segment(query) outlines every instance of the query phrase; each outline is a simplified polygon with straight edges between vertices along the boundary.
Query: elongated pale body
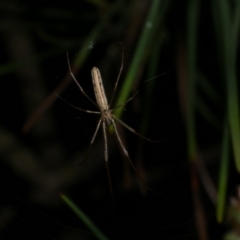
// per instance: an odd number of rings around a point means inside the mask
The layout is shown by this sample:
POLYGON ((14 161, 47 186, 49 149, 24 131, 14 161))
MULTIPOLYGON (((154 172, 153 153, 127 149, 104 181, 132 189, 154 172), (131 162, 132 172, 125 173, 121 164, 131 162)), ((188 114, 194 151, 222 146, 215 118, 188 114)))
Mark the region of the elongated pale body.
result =
POLYGON ((99 107, 101 112, 105 111, 109 109, 108 104, 108 103, 105 92, 104 87, 102 81, 101 74, 98 68, 97 67, 93 67, 91 71, 92 77, 93 86, 97 103, 99 107))
POLYGON ((110 110, 109 111, 109 107, 105 92, 104 87, 99 69, 97 67, 93 67, 91 71, 92 77, 93 86, 96 100, 102 116, 106 121, 107 125, 113 124, 112 123, 112 114, 110 110))

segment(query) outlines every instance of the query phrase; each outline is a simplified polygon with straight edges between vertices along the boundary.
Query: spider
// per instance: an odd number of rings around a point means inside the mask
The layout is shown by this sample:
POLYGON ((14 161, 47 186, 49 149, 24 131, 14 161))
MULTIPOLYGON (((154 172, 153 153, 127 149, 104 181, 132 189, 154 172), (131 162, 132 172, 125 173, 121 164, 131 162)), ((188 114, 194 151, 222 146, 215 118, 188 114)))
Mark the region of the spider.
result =
POLYGON ((84 96, 90 100, 95 106, 99 108, 99 111, 86 110, 75 106, 71 104, 70 105, 76 109, 85 112, 92 114, 96 114, 101 115, 91 140, 89 148, 90 149, 95 140, 97 134, 102 123, 102 127, 104 139, 104 156, 107 172, 108 177, 111 196, 113 196, 113 192, 112 187, 110 172, 108 164, 108 149, 106 129, 112 124, 117 138, 118 143, 119 143, 123 153, 136 173, 140 180, 147 189, 153 192, 156 192, 148 187, 145 182, 142 176, 138 172, 130 157, 128 152, 121 139, 115 122, 119 123, 130 131, 142 138, 150 142, 154 142, 155 143, 160 141, 154 141, 140 134, 121 120, 114 115, 113 112, 116 108, 123 106, 133 99, 138 92, 137 92, 124 103, 116 107, 111 109, 111 105, 113 100, 114 95, 117 89, 118 84, 123 68, 124 55, 124 51, 122 51, 122 58, 121 65, 111 98, 110 102, 109 104, 105 92, 104 87, 99 69, 97 67, 93 67, 91 71, 93 85, 96 101, 95 102, 88 96, 79 83, 73 73, 71 67, 69 57, 67 52, 67 60, 68 64, 69 72, 74 81, 84 96))

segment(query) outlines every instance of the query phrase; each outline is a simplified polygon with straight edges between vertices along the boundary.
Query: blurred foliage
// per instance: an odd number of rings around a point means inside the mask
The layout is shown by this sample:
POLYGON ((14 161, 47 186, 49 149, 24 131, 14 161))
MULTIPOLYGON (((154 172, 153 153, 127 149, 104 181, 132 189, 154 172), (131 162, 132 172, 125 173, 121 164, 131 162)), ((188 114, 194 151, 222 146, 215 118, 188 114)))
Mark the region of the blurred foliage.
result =
POLYGON ((225 209, 233 209, 232 204, 228 206, 229 200, 239 182, 240 161, 239 74, 238 70, 239 50, 240 1, 214 0, 209 1, 191 0, 185 1, 137 0, 129 1, 121 0, 49 1, 1 0, 0 8, 1 54, 0 58, 1 96, 0 148, 1 152, 0 170, 2 195, 0 205, 0 239, 96 239, 99 235, 111 239, 137 239, 141 238, 156 239, 222 239, 226 231, 225 239, 234 239, 237 228, 231 224, 233 216, 225 209), (92 146, 86 161, 82 164, 97 123, 97 116, 77 111, 57 96, 80 108, 97 111, 96 107, 82 94, 72 80, 68 70, 66 52, 68 52, 73 72, 86 93, 94 100, 90 71, 94 65, 100 69, 109 101, 121 67, 122 53, 124 67, 111 107, 124 105, 113 110, 115 114, 138 132, 151 139, 163 141, 156 144, 147 143, 118 125, 121 138, 140 174, 157 194, 147 191, 129 165, 118 145, 113 131, 108 132, 109 167, 114 191, 114 201, 110 196, 107 174, 104 165, 104 145, 101 130, 92 146), (61 200, 58 193, 63 191, 62 198, 80 217, 80 221, 61 200), (137 91, 137 95, 128 104, 123 104, 137 91), (89 218, 99 227, 89 227, 89 218))

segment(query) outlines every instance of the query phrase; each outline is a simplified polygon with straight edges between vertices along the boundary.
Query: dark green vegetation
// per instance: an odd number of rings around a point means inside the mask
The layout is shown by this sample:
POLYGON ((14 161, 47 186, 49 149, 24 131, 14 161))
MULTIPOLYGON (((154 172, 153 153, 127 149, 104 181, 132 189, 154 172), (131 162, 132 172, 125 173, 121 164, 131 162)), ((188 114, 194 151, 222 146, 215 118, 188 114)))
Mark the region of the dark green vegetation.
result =
POLYGON ((240 215, 233 209, 239 205, 236 191, 239 183, 240 161, 239 74, 239 43, 240 1, 214 0, 208 1, 192 0, 186 1, 156 0, 108 1, 102 0, 70 1, 13 1, 1 0, 0 5, 1 55, 0 74, 1 78, 0 99, 1 118, 0 127, 0 191, 0 239, 185 239, 221 239, 229 231, 228 239, 234 239, 234 228, 240 227, 235 219, 240 215), (112 106, 118 106, 139 90, 135 98, 125 106, 114 111, 116 115, 144 136, 163 141, 155 144, 146 142, 120 126, 119 131, 126 147, 140 174, 146 179, 147 185, 158 194, 146 190, 122 154, 112 130, 109 130, 109 165, 115 201, 111 198, 104 160, 104 148, 101 130, 89 153, 87 160, 83 163, 93 133, 96 127, 98 116, 77 111, 55 95, 59 95, 68 102, 81 108, 97 111, 96 107, 83 95, 71 79, 68 71, 66 54, 68 50, 74 74, 85 91, 94 99, 90 70, 94 65, 100 69, 107 95, 110 99, 121 64, 122 44, 124 48, 124 68, 112 106), (228 212, 230 198, 236 195, 228 212))

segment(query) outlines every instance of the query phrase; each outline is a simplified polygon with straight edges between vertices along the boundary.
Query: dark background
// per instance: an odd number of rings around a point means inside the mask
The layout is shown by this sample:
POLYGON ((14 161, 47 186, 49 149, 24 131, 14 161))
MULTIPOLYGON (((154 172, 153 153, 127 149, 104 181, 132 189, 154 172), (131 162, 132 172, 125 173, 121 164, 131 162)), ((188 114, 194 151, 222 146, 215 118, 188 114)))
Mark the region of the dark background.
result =
MULTIPOLYGON (((94 235, 61 199, 59 194, 64 192, 94 222, 109 239, 198 239, 198 229, 207 228, 209 239, 221 239, 227 228, 231 229, 226 218, 222 224, 216 222, 216 206, 209 198, 200 180, 197 185, 202 208, 197 208, 193 203, 193 190, 190 183, 192 179, 188 157, 185 122, 186 114, 181 106, 181 98, 180 89, 186 87, 181 80, 181 71, 186 73, 187 37, 187 14, 189 1, 162 1, 165 8, 164 14, 160 16, 157 30, 145 48, 137 76, 131 89, 131 95, 139 90, 137 96, 125 106, 121 119, 140 133, 155 140, 162 140, 158 143, 148 143, 119 125, 119 132, 132 159, 152 191, 142 184, 124 156, 113 132, 108 131, 109 164, 114 196, 110 194, 107 174, 104 162, 104 142, 101 128, 84 164, 82 164, 98 121, 99 116, 78 111, 55 95, 60 95, 66 101, 81 108, 97 111, 96 107, 82 95, 75 83, 65 80, 69 76, 66 53, 68 50, 71 63, 82 54, 89 54, 81 65, 75 65, 76 77, 85 91, 94 99, 90 70, 94 65, 100 69, 107 95, 110 98, 121 64, 121 57, 124 52, 124 66, 119 85, 120 90, 134 57, 151 1, 144 0, 136 1, 22 1, 1 1, 0 6, 1 51, 0 58, 1 85, 0 90, 0 159, 0 239, 97 239, 94 235), (203 226, 199 226, 195 221, 198 210, 204 212, 203 226), (90 34, 98 24, 102 24, 100 32, 88 40, 90 34), (63 81, 67 82, 60 92, 58 87, 63 81), (110 11, 114 11, 107 21, 103 20, 110 11), (37 114, 34 122, 27 121, 37 114), (152 56, 157 51, 157 58, 153 61, 152 56), (151 75, 150 69, 154 63, 155 67, 151 75), (160 50, 155 49, 161 44, 160 50)), ((215 101, 199 88, 198 92, 216 121, 211 122, 200 106, 195 115, 198 146, 203 157, 205 166, 215 186, 217 186, 222 137, 222 127, 226 105, 224 82, 218 61, 219 56, 214 32, 215 28, 211 3, 202 0, 199 9, 198 24, 197 65, 199 71, 213 87, 217 97, 215 101)), ((230 196, 235 194, 238 177, 232 159, 230 162, 227 204, 230 196)), ((114 99, 117 100, 120 91, 117 91, 114 99)), ((200 169, 195 177, 199 180, 200 169)))

